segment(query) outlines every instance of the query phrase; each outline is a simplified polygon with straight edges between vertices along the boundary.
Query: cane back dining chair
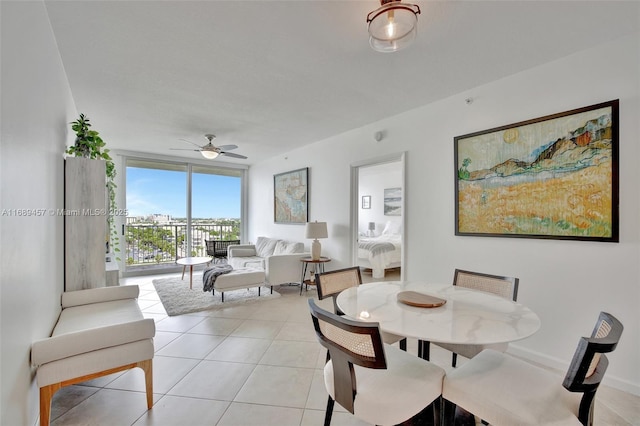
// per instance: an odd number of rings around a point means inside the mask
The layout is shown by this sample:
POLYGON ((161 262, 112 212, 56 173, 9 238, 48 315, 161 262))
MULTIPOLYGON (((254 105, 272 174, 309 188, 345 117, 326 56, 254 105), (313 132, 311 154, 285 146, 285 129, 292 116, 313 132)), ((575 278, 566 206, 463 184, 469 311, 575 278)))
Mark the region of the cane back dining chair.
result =
MULTIPOLYGON (((315 279, 319 301, 329 297, 333 298, 334 312, 338 315, 344 315, 337 305, 337 297, 342 291, 352 287, 358 287, 362 282, 360 268, 357 266, 315 274, 315 279)), ((406 351, 407 341, 405 337, 392 334, 391 333, 381 332, 384 343, 391 344, 398 342, 401 349, 406 351)))
MULTIPOLYGON (((453 285, 486 292, 494 294, 515 301, 517 300, 517 295, 519 282, 518 278, 493 275, 456 269, 454 273, 453 285)), ((485 349, 491 349, 502 352, 506 351, 508 344, 506 343, 487 345, 433 343, 452 352, 452 367, 456 367, 458 354, 470 359, 478 354, 485 349)), ((421 342, 420 348, 428 353, 428 342, 421 342)), ((428 355, 424 358, 428 359, 428 355)))
POLYGON ((440 414, 438 410, 444 373, 442 368, 382 342, 378 323, 355 321, 322 309, 310 298, 308 302, 315 331, 319 342, 329 351, 330 357, 324 368, 324 382, 329 395, 328 399, 324 425, 329 426, 335 401, 359 419, 378 425, 396 425, 426 411, 426 407, 433 409, 434 423, 439 423, 440 414))
POLYGON ((590 337, 582 337, 579 342, 561 387, 560 378, 557 374, 504 353, 486 350, 445 376, 443 388, 444 418, 447 424, 453 424, 453 420, 454 404, 494 425, 567 425, 572 424, 589 426, 593 424, 595 394, 608 366, 608 359, 604 354, 615 350, 624 326, 611 314, 602 311, 590 337))
POLYGON ((240 244, 240 240, 205 240, 206 248, 207 255, 212 256, 215 262, 222 260, 227 258, 227 250, 228 246, 232 245, 236 245, 240 244))

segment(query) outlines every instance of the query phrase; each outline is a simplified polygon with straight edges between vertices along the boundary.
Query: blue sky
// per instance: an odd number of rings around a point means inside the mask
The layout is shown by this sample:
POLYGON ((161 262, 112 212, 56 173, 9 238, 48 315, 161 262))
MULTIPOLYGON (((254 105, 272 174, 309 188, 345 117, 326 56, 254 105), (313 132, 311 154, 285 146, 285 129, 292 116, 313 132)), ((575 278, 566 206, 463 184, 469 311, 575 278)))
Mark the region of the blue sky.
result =
MULTIPOLYGON (((174 217, 186 217, 186 172, 127 167, 126 186, 126 202, 129 216, 146 216, 152 214, 168 214, 174 217)), ((193 218, 240 218, 241 192, 241 179, 237 177, 193 173, 193 199, 192 214, 193 218)))

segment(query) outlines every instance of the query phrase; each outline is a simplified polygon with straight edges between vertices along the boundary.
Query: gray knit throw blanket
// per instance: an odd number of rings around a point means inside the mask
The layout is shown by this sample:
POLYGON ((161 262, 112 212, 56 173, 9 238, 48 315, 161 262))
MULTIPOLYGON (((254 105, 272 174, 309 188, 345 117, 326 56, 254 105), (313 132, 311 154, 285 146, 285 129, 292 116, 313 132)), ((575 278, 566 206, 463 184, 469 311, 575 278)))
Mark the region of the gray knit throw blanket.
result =
POLYGON ((233 270, 233 266, 226 264, 222 265, 214 265, 206 269, 203 273, 203 292, 213 291, 215 282, 218 276, 229 273, 233 270))

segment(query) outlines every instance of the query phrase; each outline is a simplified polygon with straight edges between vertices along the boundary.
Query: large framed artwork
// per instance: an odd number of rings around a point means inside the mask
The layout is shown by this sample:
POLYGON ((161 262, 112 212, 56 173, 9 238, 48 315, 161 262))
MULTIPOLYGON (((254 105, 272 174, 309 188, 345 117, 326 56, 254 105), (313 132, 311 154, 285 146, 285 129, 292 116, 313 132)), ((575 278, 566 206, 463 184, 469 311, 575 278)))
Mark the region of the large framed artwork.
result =
POLYGON ((510 237, 619 242, 618 141, 618 99, 590 106, 461 136, 454 137, 455 185, 455 234, 465 236, 510 237))
POLYGON ((394 188, 388 188, 384 189, 384 216, 401 216, 402 212, 402 188, 398 187, 394 188))
POLYGON ((304 168, 274 175, 274 222, 284 224, 305 224, 308 220, 308 168, 304 168))

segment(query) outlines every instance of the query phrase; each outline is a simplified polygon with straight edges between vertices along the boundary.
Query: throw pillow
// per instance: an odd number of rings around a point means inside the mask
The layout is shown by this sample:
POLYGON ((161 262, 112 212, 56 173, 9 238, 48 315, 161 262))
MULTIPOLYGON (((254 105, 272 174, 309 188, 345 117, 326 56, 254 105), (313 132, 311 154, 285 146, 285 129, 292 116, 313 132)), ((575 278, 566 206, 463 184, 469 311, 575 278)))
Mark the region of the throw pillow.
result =
POLYGON ((256 254, 261 257, 267 257, 272 255, 274 251, 276 244, 279 240, 274 239, 266 237, 258 237, 255 245, 256 249, 256 254))
POLYGON ((273 254, 284 254, 301 253, 304 251, 304 247, 303 243, 297 242, 290 242, 279 240, 276 244, 273 254))
POLYGON ((232 251, 233 255, 233 257, 243 257, 256 256, 256 250, 252 248, 237 248, 232 251))

